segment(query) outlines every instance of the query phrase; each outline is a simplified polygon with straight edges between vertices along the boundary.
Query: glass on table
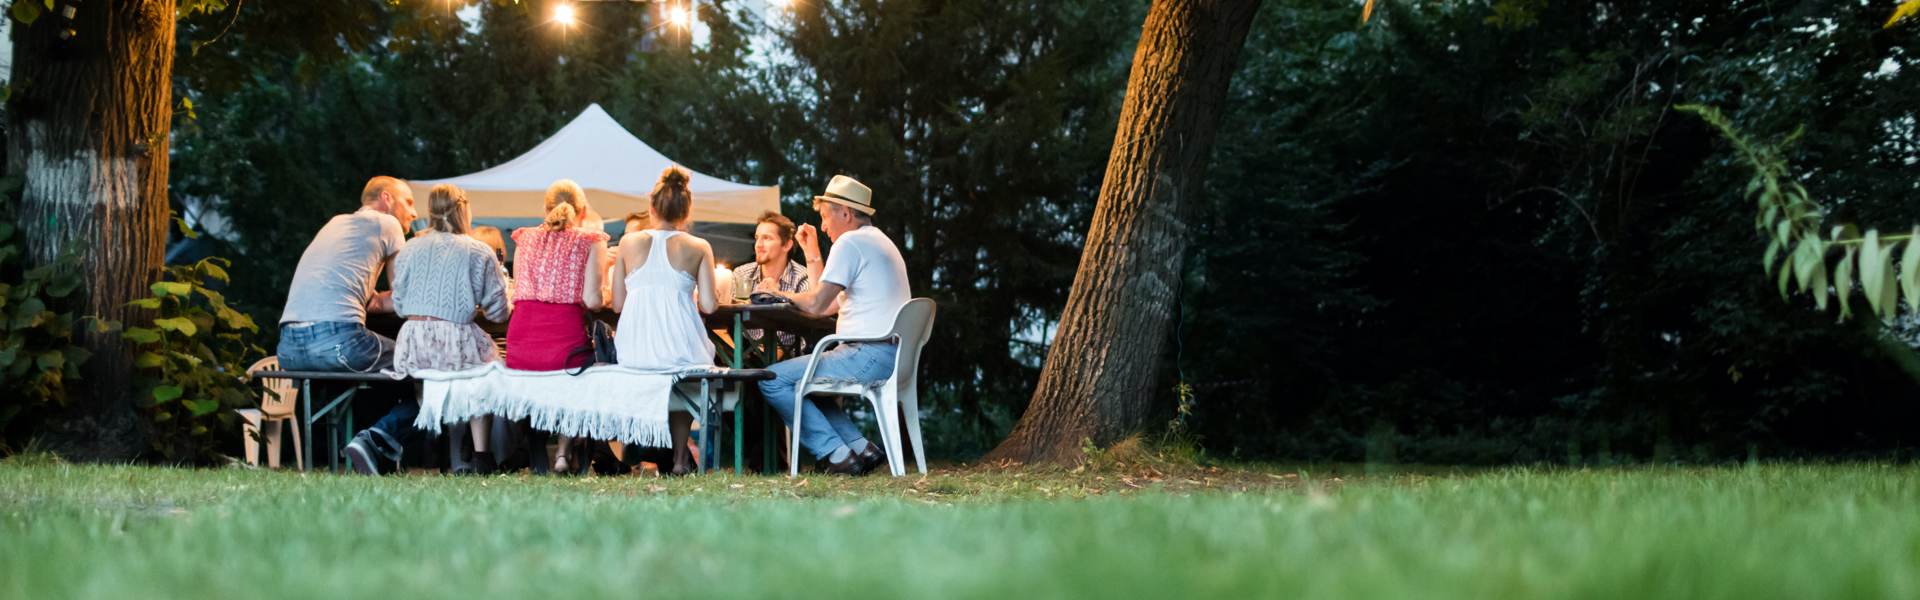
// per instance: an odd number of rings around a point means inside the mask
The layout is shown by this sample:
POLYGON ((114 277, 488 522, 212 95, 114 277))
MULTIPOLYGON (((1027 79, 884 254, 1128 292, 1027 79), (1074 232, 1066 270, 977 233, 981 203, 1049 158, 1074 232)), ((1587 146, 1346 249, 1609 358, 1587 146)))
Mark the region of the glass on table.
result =
POLYGON ((753 290, 750 282, 744 277, 733 277, 731 294, 735 303, 746 303, 753 290))

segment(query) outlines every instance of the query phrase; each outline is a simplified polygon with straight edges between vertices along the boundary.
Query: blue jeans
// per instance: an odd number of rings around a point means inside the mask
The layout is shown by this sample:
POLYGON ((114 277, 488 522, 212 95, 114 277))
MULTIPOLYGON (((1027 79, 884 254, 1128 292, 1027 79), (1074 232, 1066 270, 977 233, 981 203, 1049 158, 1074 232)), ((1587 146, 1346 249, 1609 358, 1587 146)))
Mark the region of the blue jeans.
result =
POLYGON ((277 354, 281 370, 340 372, 371 372, 392 366, 394 341, 369 331, 363 324, 347 322, 320 322, 306 325, 282 325, 277 354))
MULTIPOLYGON (((319 322, 303 326, 283 325, 277 355, 282 370, 297 371, 351 372, 372 372, 392 366, 394 341, 370 331, 362 324, 347 322, 319 322)), ((418 401, 408 400, 400 403, 371 428, 388 448, 376 448, 391 459, 398 460, 398 447, 417 433, 413 421, 419 410, 418 401)))
MULTIPOLYGON (((894 366, 897 343, 861 343, 836 346, 822 355, 814 374, 814 378, 872 380, 883 380, 889 377, 894 366)), ((810 399, 802 404, 805 415, 798 434, 801 444, 817 458, 823 458, 839 447, 865 439, 838 404, 824 404, 810 399)), ((794 396, 797 384, 804 373, 811 356, 800 356, 768 367, 777 377, 759 384, 764 397, 771 407, 790 428, 793 424, 794 396)))

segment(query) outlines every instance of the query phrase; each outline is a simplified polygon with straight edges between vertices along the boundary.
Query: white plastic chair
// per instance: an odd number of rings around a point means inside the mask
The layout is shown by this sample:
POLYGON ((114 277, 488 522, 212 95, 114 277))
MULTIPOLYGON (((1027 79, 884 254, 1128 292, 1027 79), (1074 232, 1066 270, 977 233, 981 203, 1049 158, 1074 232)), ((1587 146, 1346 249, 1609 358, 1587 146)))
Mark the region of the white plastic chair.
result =
MULTIPOLYGON (((236 411, 243 419, 243 439, 246 459, 249 464, 258 465, 259 437, 264 437, 268 444, 268 465, 275 468, 280 466, 280 449, 281 433, 283 429, 291 429, 293 438, 293 448, 296 454, 296 464, 305 464, 302 447, 301 434, 294 415, 298 390, 291 380, 268 378, 262 381, 268 393, 263 394, 260 409, 240 409, 236 411), (264 423, 265 435, 260 435, 264 423)), ((269 356, 253 364, 246 372, 251 373, 264 370, 278 370, 277 356, 269 356)))
MULTIPOLYGON (((917 403, 917 365, 920 352, 928 340, 937 309, 934 300, 916 297, 900 307, 889 334, 873 337, 831 335, 818 340, 795 392, 794 422, 790 431, 799 432, 806 395, 813 394, 860 397, 872 404, 879 418, 882 440, 892 476, 905 475, 900 442, 899 407, 904 409, 906 433, 912 441, 916 465, 921 473, 927 473, 917 403), (892 375, 875 390, 867 381, 815 380, 814 375, 821 356, 835 344, 894 341, 899 345, 892 375)), ((793 432, 790 436, 790 477, 798 477, 799 435, 793 432)))

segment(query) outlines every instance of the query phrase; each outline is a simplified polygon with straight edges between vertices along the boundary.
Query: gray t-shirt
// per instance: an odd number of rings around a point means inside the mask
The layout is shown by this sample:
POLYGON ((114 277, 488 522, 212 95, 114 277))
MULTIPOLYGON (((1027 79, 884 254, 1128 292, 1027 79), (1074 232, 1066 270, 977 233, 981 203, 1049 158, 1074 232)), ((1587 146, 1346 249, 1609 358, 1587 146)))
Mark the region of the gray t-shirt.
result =
POLYGON ((320 230, 302 256, 295 273, 281 322, 341 322, 364 323, 368 304, 374 292, 375 280, 386 259, 400 250, 405 243, 401 227, 395 217, 367 208, 349 214, 336 216, 320 230))

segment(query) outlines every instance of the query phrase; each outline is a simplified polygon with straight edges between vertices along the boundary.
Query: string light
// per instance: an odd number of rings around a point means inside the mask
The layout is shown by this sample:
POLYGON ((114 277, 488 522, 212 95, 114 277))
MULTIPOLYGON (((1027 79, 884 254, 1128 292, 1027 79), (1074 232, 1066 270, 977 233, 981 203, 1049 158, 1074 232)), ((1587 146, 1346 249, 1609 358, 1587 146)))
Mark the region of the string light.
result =
POLYGON ((561 5, 555 9, 555 20, 564 25, 574 25, 574 8, 569 5, 561 5))

